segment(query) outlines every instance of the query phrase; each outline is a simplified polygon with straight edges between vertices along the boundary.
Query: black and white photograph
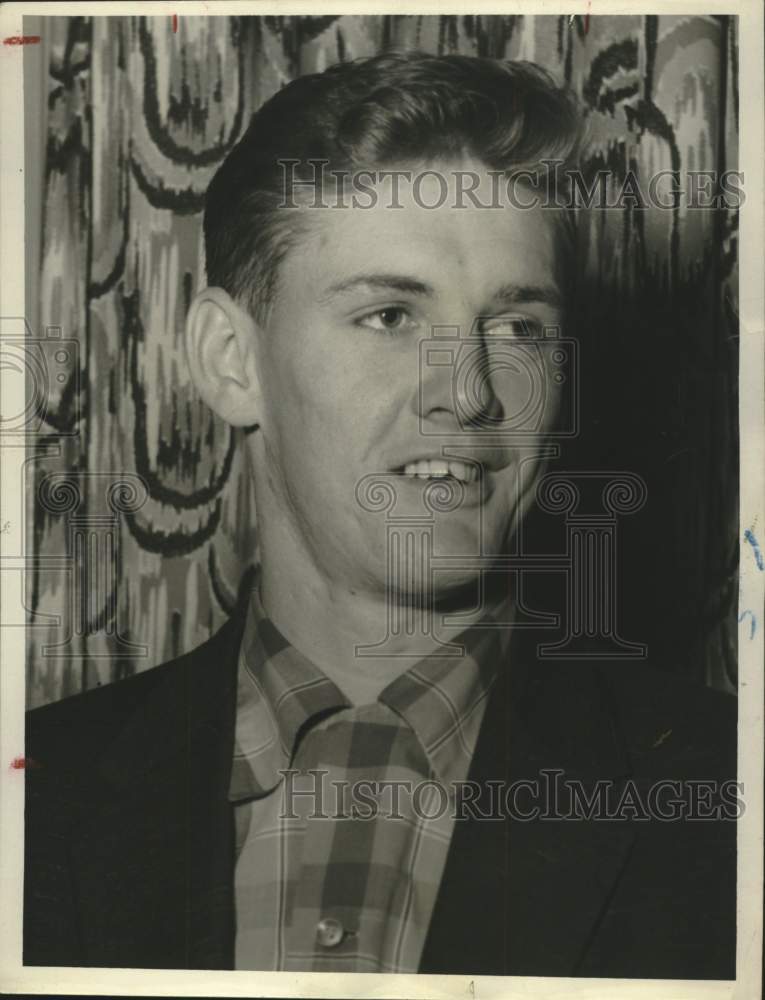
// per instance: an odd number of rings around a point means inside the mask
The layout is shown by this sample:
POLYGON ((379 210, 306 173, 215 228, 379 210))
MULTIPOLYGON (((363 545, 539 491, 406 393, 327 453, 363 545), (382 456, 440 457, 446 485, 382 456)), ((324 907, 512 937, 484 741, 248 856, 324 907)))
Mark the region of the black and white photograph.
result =
POLYGON ((4 4, 1 41, 0 501, 2 777, 0 988, 15 992, 250 996, 545 996, 698 998, 759 998, 762 973, 763 596, 765 579, 765 449, 763 445, 763 10, 755 0, 699 4, 446 4, 132 3, 4 4))

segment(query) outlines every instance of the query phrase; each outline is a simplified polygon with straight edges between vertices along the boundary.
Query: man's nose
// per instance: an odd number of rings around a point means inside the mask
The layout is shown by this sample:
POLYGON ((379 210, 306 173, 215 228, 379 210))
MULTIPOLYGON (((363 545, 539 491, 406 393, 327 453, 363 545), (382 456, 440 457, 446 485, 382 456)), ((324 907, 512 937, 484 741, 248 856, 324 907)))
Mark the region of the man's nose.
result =
POLYGON ((430 338, 423 345, 420 356, 419 410, 421 418, 447 432, 495 425, 502 420, 503 407, 492 380, 491 359, 484 335, 466 326, 434 327, 430 338))

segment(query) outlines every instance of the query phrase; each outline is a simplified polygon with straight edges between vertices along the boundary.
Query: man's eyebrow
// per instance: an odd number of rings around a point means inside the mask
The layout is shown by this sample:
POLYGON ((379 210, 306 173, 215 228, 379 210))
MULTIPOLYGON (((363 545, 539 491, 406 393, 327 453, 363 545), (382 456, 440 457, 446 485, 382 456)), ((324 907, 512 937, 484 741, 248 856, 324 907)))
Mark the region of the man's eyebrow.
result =
MULTIPOLYGON (((435 294, 433 287, 425 282, 403 275, 376 273, 365 273, 350 277, 328 287, 322 297, 345 293, 360 288, 395 291, 403 293, 431 297, 435 294)), ((543 303, 558 308, 562 307, 562 297, 556 285, 524 285, 508 283, 498 288, 491 301, 500 305, 516 305, 534 303, 543 303)))
POLYGON ((370 273, 356 275, 335 284, 327 288, 325 293, 327 296, 351 291, 359 287, 384 290, 391 290, 415 295, 430 296, 434 294, 433 288, 426 283, 403 275, 370 273))
POLYGON ((562 308, 562 296, 556 285, 520 285, 508 283, 497 290, 492 301, 504 305, 511 305, 535 303, 542 303, 558 308, 562 308))

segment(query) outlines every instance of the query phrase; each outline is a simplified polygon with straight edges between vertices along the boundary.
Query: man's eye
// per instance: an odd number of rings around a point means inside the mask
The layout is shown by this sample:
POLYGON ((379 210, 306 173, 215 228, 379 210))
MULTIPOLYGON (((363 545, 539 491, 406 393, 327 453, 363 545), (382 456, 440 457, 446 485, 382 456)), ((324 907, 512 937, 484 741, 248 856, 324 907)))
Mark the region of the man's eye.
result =
POLYGON ((481 332, 493 337, 501 336, 519 338, 527 338, 533 335, 534 323, 526 317, 512 316, 504 316, 483 320, 480 325, 481 332))
POLYGON ((396 333, 413 326, 413 322, 407 310, 401 307, 386 307, 362 316, 357 320, 358 324, 367 328, 383 332, 396 333))

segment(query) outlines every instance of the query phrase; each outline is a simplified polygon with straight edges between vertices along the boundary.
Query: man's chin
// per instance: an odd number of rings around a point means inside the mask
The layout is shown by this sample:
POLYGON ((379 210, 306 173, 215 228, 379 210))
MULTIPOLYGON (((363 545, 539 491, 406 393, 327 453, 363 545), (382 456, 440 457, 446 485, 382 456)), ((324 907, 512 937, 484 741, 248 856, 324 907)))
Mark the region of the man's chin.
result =
POLYGON ((469 517, 462 511, 439 516, 435 519, 432 537, 432 551, 436 568, 439 563, 457 569, 461 559, 463 572, 476 571, 478 558, 490 560, 492 556, 502 554, 506 549, 506 542, 512 530, 506 511, 501 512, 502 516, 498 517, 496 512, 485 508, 480 511, 471 511, 469 517))
POLYGON ((433 572, 427 579, 423 576, 395 581, 389 592, 392 600, 401 607, 410 607, 423 612, 457 610, 475 603, 479 589, 479 575, 475 571, 442 570, 433 572))
POLYGON ((412 572, 392 578, 388 592, 397 604, 416 606, 425 611, 429 605, 433 610, 440 609, 443 605, 444 610, 462 608, 474 605, 478 597, 482 581, 485 585, 487 577, 495 576, 491 572, 491 558, 482 558, 480 565, 474 559, 467 565, 433 566, 429 572, 412 572))
POLYGON ((491 568, 493 559, 507 552, 507 541, 512 528, 506 507, 503 511, 482 510, 441 512, 430 518, 401 515, 398 509, 381 531, 379 522, 374 525, 375 531, 366 533, 365 555, 369 582, 400 604, 435 599, 452 600, 477 589, 478 583, 491 568))

